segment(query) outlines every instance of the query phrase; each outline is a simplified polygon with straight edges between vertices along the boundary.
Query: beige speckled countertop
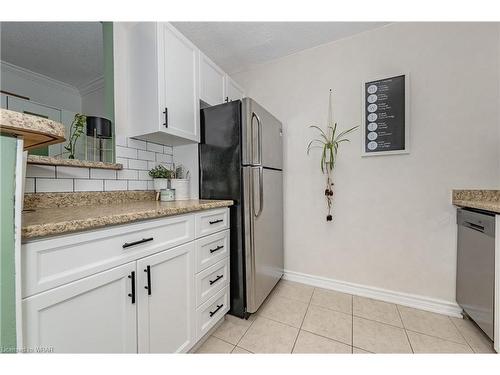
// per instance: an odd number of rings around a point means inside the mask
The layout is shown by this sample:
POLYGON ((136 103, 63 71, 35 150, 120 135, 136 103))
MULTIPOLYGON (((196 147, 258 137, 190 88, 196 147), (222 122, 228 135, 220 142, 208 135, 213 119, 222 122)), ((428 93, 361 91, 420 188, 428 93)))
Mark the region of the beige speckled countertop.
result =
POLYGON ((500 214, 500 190, 453 190, 452 197, 452 203, 457 206, 461 207, 465 207, 479 209, 500 214))
POLYGON ((65 129, 63 124, 41 117, 27 114, 5 109, 0 109, 0 133, 15 135, 24 139, 24 149, 27 150, 33 148, 64 142, 65 140, 65 129))
POLYGON ((98 204, 74 207, 61 207, 37 208, 33 211, 23 212, 22 219, 22 238, 24 243, 31 239, 99 228, 112 225, 124 224, 140 220, 151 219, 181 214, 190 212, 230 206, 234 203, 230 200, 192 200, 168 202, 162 202, 151 200, 131 200, 118 203, 98 204))

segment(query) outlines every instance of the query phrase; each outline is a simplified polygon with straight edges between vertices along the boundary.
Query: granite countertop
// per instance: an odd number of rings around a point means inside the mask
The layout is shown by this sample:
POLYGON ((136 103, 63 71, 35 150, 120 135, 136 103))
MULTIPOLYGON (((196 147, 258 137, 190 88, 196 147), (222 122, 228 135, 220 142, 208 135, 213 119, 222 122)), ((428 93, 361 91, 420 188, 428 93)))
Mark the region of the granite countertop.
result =
POLYGON ((5 109, 0 109, 0 133, 15 135, 24 139, 24 150, 64 142, 65 140, 65 129, 63 124, 41 117, 27 114, 5 109))
POLYGON ((479 209, 495 213, 500 214, 500 190, 453 190, 452 197, 452 203, 457 206, 462 207, 479 209))
POLYGON ((123 169, 122 164, 118 163, 113 163, 97 161, 74 159, 65 159, 56 157, 33 155, 28 155, 27 159, 27 163, 30 164, 44 165, 67 166, 85 168, 93 168, 104 169, 119 170, 123 169))
POLYGON ((58 235, 87 230, 96 229, 112 225, 124 224, 140 220, 152 219, 209 209, 231 206, 234 202, 230 200, 192 200, 165 202, 144 199, 142 200, 122 200, 117 203, 109 203, 103 204, 94 200, 93 204, 76 206, 43 207, 39 208, 29 207, 22 215, 22 236, 23 242, 33 239, 48 236, 58 235))

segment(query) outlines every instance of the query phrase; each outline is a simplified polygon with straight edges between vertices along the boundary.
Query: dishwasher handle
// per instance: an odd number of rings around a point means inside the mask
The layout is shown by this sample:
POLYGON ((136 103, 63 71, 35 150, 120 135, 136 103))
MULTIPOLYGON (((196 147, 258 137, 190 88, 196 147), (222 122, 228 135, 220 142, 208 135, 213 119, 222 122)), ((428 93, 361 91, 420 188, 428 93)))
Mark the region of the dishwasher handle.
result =
POLYGON ((482 233, 484 233, 485 229, 485 227, 471 222, 465 221, 463 225, 471 229, 478 231, 482 233))

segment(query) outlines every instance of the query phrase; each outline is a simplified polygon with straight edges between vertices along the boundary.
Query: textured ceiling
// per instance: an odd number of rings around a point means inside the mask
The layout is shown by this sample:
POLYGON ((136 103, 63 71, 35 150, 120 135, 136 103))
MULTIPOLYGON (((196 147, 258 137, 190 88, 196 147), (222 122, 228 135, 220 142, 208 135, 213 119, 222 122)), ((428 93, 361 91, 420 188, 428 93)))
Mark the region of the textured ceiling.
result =
POLYGON ((47 76, 79 88, 81 88, 93 80, 103 75, 103 50, 102 25, 98 22, 2 22, 0 31, 1 35, 1 60, 47 76))
POLYGON ((388 23, 376 22, 173 22, 174 26, 203 51, 206 55, 223 68, 226 72, 231 73, 247 70, 256 65, 306 49, 386 25, 388 23))

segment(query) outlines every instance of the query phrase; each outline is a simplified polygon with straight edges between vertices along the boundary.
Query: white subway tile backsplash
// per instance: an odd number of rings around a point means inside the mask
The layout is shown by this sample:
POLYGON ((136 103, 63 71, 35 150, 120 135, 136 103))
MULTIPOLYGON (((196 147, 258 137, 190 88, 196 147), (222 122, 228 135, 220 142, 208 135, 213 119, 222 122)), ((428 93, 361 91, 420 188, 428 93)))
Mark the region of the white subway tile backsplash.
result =
POLYGON ((127 158, 132 159, 137 159, 138 153, 137 149, 130 148, 121 146, 116 146, 116 156, 119 157, 127 158))
POLYGON ((116 157, 115 159, 116 163, 122 164, 122 166, 124 169, 128 168, 128 163, 129 159, 124 158, 120 157, 116 157))
POLYGON ((69 192, 73 191, 73 179, 57 179, 37 178, 36 183, 36 193, 45 192, 69 192))
POLYGON ((60 179, 61 178, 84 178, 88 179, 89 177, 89 168, 68 167, 66 166, 56 166, 56 178, 60 179))
POLYGON ((139 140, 131 138, 129 138, 128 141, 128 147, 143 150, 147 150, 147 145, 146 141, 139 140))
POLYGON ((127 137, 123 136, 116 135, 115 138, 115 142, 117 146, 127 146, 127 137))
POLYGON ((55 178, 55 166, 51 166, 39 165, 28 164, 27 167, 26 173, 26 177, 45 178, 55 178))
POLYGON ((104 185, 103 180, 99 180, 79 179, 75 179, 74 182, 74 191, 103 191, 104 187, 104 185))
POLYGON ((138 171, 134 170, 126 169, 121 170, 117 171, 117 179, 122 180, 137 180, 138 178, 138 171))
POLYGON ((171 163, 172 161, 172 157, 173 156, 164 154, 156 153, 156 160, 157 162, 166 163, 171 163))
POLYGON ((147 145, 147 150, 149 151, 163 153, 164 151, 164 146, 159 144, 148 142, 147 145))
POLYGON ((138 179, 141 180, 152 180, 152 177, 149 176, 149 171, 145 170, 147 171, 138 171, 138 179))
POLYGON ((142 181, 138 180, 138 181, 129 180, 128 183, 128 190, 147 190, 147 181, 142 181))
POLYGON ((128 167, 129 169, 146 170, 148 169, 148 162, 145 160, 128 159, 128 167))
POLYGON ((127 181, 125 180, 104 180, 104 191, 112 191, 123 190, 127 190, 127 181))
POLYGON ((116 179, 117 177, 117 172, 116 170, 102 169, 90 169, 90 178, 93 179, 116 179))
POLYGON ((123 170, 94 169, 60 166, 28 165, 26 174, 25 187, 25 193, 42 192, 102 191, 125 190, 154 190, 153 183, 148 171, 158 165, 162 165, 169 169, 173 167, 173 147, 120 136, 116 136, 115 140, 116 146, 116 163, 122 164, 123 170))
POLYGON ((153 161, 155 160, 155 156, 154 152, 148 151, 138 150, 138 154, 137 159, 153 161))
POLYGON ((35 178, 27 178, 25 179, 24 192, 27 193, 34 193, 35 191, 35 178))

